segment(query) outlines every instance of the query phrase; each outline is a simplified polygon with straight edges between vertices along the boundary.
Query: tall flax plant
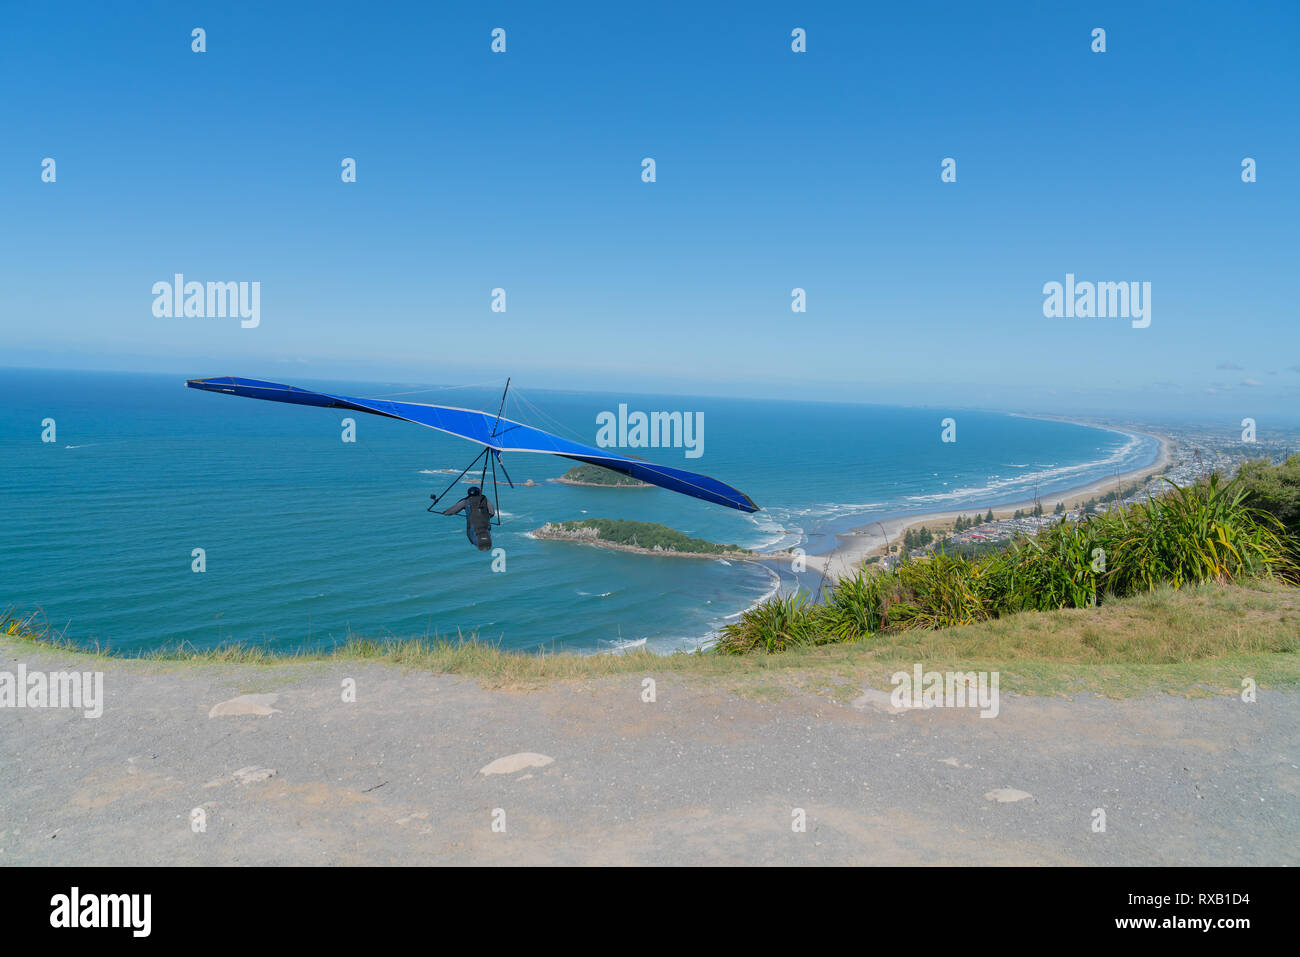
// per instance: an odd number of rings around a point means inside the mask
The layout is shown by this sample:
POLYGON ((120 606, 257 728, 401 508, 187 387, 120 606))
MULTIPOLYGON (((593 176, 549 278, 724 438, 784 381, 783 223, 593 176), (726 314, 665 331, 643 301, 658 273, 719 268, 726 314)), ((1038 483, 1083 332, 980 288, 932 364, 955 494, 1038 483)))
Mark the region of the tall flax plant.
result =
POLYGON ((1071 607, 1090 607, 1098 604, 1099 596, 1105 589, 1109 565, 1106 557, 1113 546, 1114 538, 1110 516, 1090 517, 1075 524, 1061 523, 1040 532, 1037 536, 1020 540, 1008 550, 1004 562, 1009 567, 1002 570, 1003 592, 992 597, 999 613, 1023 610, 1047 610, 1071 607))
POLYGON ((962 556, 939 554, 925 559, 902 563, 896 573, 900 596, 889 607, 890 622, 900 628, 920 627, 939 628, 971 623, 988 617, 985 599, 981 590, 981 566, 962 556))
POLYGON ((887 573, 861 572, 837 581, 827 592, 825 604, 818 609, 816 626, 829 641, 850 642, 870 637, 881 630, 887 622, 892 602, 899 596, 897 577, 887 573))
POLYGON ((1182 489, 1172 484, 1170 494, 1070 524, 1059 524, 1013 544, 1007 551, 991 559, 984 578, 997 585, 985 596, 998 613, 1096 606, 1108 595, 1124 596, 1166 585, 1177 587, 1204 581, 1224 582, 1243 577, 1278 575, 1289 576, 1294 570, 1275 520, 1264 512, 1243 505, 1243 491, 1217 477, 1182 489))
POLYGON ((747 610, 737 621, 729 623, 722 628, 714 650, 723 653, 740 654, 756 651, 776 653, 794 646, 823 643, 827 640, 814 626, 814 611, 805 592, 799 591, 788 595, 773 597, 747 610))
POLYGON ((1225 582, 1244 577, 1263 575, 1291 576, 1295 570, 1281 535, 1282 528, 1276 517, 1244 504, 1245 489, 1214 474, 1208 481, 1181 488, 1170 483, 1169 493, 1119 513, 1125 536, 1116 544, 1111 587, 1118 595, 1149 590, 1163 583, 1179 587, 1194 582, 1212 581, 1225 582))
POLYGON ((724 651, 781 650, 791 645, 861 640, 886 630, 948 627, 1021 611, 1090 607, 1103 603, 1110 595, 1121 597, 1159 587, 1260 576, 1297 578, 1297 567, 1277 518, 1244 504, 1244 489, 1215 477, 1184 489, 1172 485, 1168 494, 1143 503, 1051 527, 973 562, 961 556, 941 554, 903 562, 890 571, 864 569, 832 586, 824 605, 808 605, 805 595, 774 599, 750 611, 725 629, 719 648, 724 651))

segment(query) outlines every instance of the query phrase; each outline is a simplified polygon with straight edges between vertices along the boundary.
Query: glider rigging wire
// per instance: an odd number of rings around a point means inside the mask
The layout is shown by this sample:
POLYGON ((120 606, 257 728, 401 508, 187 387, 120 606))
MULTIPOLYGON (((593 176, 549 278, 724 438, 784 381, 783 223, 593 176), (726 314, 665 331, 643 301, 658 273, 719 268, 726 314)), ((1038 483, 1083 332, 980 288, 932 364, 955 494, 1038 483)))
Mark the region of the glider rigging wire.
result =
POLYGON ((485 447, 460 474, 450 488, 482 460, 480 487, 491 470, 496 495, 496 469, 499 464, 508 483, 514 488, 501 457, 503 452, 514 451, 554 455, 618 472, 642 482, 747 513, 760 510, 750 497, 738 489, 710 477, 686 470, 657 464, 610 449, 597 448, 504 417, 509 390, 509 379, 495 416, 487 412, 448 406, 329 394, 268 381, 230 377, 187 380, 188 388, 271 401, 368 413, 407 421, 465 439, 485 447))

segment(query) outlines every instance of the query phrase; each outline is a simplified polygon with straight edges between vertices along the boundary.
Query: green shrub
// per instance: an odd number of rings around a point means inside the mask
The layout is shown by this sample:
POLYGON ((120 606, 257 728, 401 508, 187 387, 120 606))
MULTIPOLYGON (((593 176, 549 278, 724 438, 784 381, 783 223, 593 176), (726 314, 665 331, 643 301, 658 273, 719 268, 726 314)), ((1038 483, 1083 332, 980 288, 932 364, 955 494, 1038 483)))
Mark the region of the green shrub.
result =
POLYGON ((1243 501, 1247 506, 1267 511, 1281 523, 1287 535, 1295 539, 1300 539, 1300 454, 1291 456, 1281 465, 1272 465, 1266 459, 1245 464, 1238 473, 1237 481, 1246 494, 1243 501))
POLYGON ((824 605, 817 607, 817 626, 828 641, 851 642, 872 636, 883 628, 895 584, 893 576, 877 574, 859 574, 837 581, 827 592, 824 605))
POLYGON ((774 597, 747 610, 737 621, 724 626, 715 647, 719 652, 736 654, 757 651, 775 653, 794 646, 821 643, 814 625, 812 607, 806 593, 799 591, 788 595, 774 597))
POLYGON ((1281 521, 1274 514, 1247 503, 1250 486, 1214 477, 1183 489, 1172 484, 1168 494, 1131 506, 1091 515, 1074 524, 1062 522, 995 552, 972 557, 942 553, 902 562, 890 570, 865 567, 833 585, 824 604, 814 605, 801 593, 761 603, 723 630, 720 651, 779 651, 791 645, 865 640, 883 631, 960 626, 1020 611, 1094 607, 1111 596, 1123 597, 1164 587, 1262 577, 1296 579, 1297 566, 1281 521))
POLYGON ((658 523, 600 518, 591 518, 583 520, 565 521, 551 524, 565 531, 577 531, 583 529, 594 529, 599 539, 610 543, 650 549, 659 548, 663 550, 697 554, 713 554, 746 553, 751 551, 735 544, 721 544, 688 536, 684 533, 658 523))

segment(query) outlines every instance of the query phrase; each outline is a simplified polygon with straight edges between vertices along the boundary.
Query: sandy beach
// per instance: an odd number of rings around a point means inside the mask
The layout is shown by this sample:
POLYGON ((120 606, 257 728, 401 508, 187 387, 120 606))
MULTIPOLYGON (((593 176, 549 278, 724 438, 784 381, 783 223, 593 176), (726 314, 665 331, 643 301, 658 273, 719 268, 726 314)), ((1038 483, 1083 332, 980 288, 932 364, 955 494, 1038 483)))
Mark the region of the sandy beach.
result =
MULTIPOLYGON (((1004 505, 979 504, 948 511, 903 515, 884 519, 837 536, 838 546, 827 554, 807 555, 807 566, 822 572, 830 579, 836 579, 853 571, 864 559, 883 552, 887 545, 898 542, 908 528, 924 525, 932 531, 950 529, 960 515, 985 515, 991 506, 995 519, 1009 518, 1017 511, 1028 511, 1034 509, 1035 501, 1031 499, 1004 505)), ((1060 502, 1067 510, 1119 486, 1143 480, 1166 467, 1170 459, 1170 440, 1167 436, 1133 430, 1123 430, 1131 433, 1149 436, 1161 443, 1156 461, 1143 467, 1059 492, 1040 496, 1037 502, 1050 513, 1060 502)))

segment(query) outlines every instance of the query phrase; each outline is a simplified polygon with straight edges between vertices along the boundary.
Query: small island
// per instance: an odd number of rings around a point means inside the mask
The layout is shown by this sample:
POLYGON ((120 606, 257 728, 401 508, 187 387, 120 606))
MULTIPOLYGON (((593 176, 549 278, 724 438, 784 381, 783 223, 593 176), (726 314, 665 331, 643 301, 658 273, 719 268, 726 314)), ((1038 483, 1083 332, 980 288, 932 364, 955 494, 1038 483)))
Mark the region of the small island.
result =
POLYGON ((652 486, 619 472, 592 465, 580 465, 570 469, 562 476, 553 480, 558 483, 581 486, 596 487, 648 488, 652 486))
POLYGON ((681 532, 658 523, 597 518, 585 520, 547 523, 532 533, 533 538, 568 541, 648 554, 688 557, 718 557, 744 559, 769 558, 734 544, 723 545, 688 536, 681 532))

